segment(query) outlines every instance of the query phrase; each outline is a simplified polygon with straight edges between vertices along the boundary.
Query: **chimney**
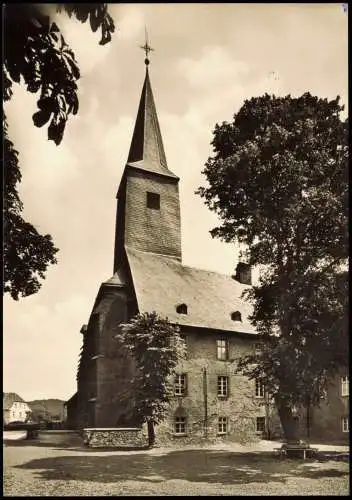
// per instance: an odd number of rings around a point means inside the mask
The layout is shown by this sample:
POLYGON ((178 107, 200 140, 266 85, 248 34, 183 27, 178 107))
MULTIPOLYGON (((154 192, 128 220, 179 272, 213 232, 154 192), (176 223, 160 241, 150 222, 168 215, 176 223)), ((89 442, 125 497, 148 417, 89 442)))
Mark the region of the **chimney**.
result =
POLYGON ((243 262, 239 262, 237 265, 236 270, 236 274, 232 277, 240 283, 248 285, 252 285, 251 272, 251 266, 248 264, 243 262))

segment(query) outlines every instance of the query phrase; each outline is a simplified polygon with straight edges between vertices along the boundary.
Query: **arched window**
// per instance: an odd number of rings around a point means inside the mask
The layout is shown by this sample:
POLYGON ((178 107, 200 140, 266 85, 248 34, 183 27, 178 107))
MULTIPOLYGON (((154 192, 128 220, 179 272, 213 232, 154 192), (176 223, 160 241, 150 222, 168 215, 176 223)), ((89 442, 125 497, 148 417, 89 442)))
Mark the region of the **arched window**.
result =
POLYGON ((187 305, 183 303, 176 306, 176 312, 180 314, 187 314, 187 305))
POLYGON ((234 321, 240 321, 240 322, 242 321, 241 317, 241 313, 238 311, 236 311, 231 313, 231 319, 234 321))

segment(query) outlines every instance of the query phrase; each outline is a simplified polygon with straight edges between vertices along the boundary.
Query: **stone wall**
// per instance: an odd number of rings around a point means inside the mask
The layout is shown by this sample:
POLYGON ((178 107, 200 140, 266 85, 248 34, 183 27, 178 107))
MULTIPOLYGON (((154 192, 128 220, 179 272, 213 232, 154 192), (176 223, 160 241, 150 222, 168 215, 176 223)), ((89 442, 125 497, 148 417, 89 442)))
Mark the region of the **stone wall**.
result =
POLYGON ((115 337, 119 331, 119 324, 127 320, 127 292, 123 289, 111 291, 99 308, 101 323, 99 334, 99 351, 100 357, 96 359, 96 363, 98 380, 98 388, 95 406, 95 427, 105 427, 114 428, 119 426, 119 420, 123 418, 124 414, 133 403, 133 395, 129 388, 133 375, 134 365, 128 353, 117 341, 115 337))
POLYGON ((117 448, 145 448, 148 444, 148 440, 141 428, 87 428, 83 430, 83 440, 85 446, 97 448, 100 447, 104 448, 108 447, 117 448))
POLYGON ((190 329, 182 329, 182 334, 186 334, 187 352, 187 359, 180 363, 177 370, 178 374, 187 374, 187 390, 185 396, 175 396, 171 403, 167 418, 156 427, 157 442, 162 445, 171 441, 175 443, 188 443, 205 440, 213 442, 220 441, 248 442, 256 440, 261 435, 256 432, 256 417, 268 417, 264 399, 256 398, 254 382, 239 374, 235 373, 236 358, 254 348, 252 341, 234 334, 229 335, 229 361, 221 361, 217 359, 217 349, 216 342, 218 335, 214 332, 205 333, 190 329), (223 398, 219 397, 217 388, 218 376, 227 376, 229 381, 229 388, 228 397, 223 398), (186 434, 182 436, 175 434, 175 417, 186 417, 186 434), (227 434, 219 434, 219 417, 227 417, 227 434))
MULTIPOLYGON (((342 417, 349 417, 349 396, 342 396, 341 389, 340 374, 329 384, 326 395, 321 401, 319 406, 311 408, 310 415, 310 442, 328 442, 349 443, 349 432, 343 432, 342 425, 342 417)), ((305 431, 304 433, 306 438, 307 434, 306 411, 303 409, 301 417, 301 424, 305 431)))

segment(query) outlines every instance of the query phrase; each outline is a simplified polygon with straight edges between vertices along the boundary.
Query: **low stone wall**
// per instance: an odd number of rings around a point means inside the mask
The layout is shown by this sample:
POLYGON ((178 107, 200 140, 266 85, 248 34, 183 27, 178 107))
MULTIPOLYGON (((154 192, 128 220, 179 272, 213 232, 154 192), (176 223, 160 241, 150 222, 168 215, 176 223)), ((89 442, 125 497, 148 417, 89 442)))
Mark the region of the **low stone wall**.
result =
POLYGON ((98 447, 129 448, 142 448, 148 445, 148 440, 141 428, 85 428, 83 431, 83 437, 84 445, 90 447, 98 447))

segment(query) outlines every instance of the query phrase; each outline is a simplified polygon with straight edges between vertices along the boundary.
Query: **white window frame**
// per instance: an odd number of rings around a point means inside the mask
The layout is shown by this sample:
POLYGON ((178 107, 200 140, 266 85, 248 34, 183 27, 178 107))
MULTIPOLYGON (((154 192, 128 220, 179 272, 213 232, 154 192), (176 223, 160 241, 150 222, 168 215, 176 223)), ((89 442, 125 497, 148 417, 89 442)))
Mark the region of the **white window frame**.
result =
POLYGON ((229 377, 227 376, 218 376, 217 389, 218 398, 219 397, 228 397, 229 387, 229 377))
POLYGON ((174 394, 177 396, 184 396, 186 395, 187 387, 187 375, 184 373, 180 374, 176 374, 175 377, 174 390, 174 394))
POLYGON ((175 435, 186 435, 186 417, 175 417, 175 435))
POLYGON ((347 375, 341 377, 341 396, 346 397, 344 396, 349 396, 349 376, 347 375))
POLYGON ((266 420, 265 416, 257 416, 256 419, 256 432, 259 433, 264 433, 266 429, 266 420), (264 420, 264 428, 262 429, 258 429, 258 421, 260 418, 262 423, 264 420))
POLYGON ((259 399, 263 399, 265 395, 265 388, 264 384, 261 380, 257 379, 255 379, 255 397, 259 399))
POLYGON ((349 417, 345 417, 347 416, 343 417, 342 417, 341 421, 342 425, 342 432, 347 433, 349 432, 349 417))
POLYGON ((262 351, 262 344, 260 343, 255 343, 254 346, 255 355, 260 355, 262 351))
POLYGON ((229 344, 228 339, 224 338, 218 338, 217 341, 217 360, 223 361, 227 361, 228 359, 229 344))
POLYGON ((226 435, 228 432, 228 418, 223 416, 219 416, 221 417, 218 417, 218 434, 221 435, 226 435))

